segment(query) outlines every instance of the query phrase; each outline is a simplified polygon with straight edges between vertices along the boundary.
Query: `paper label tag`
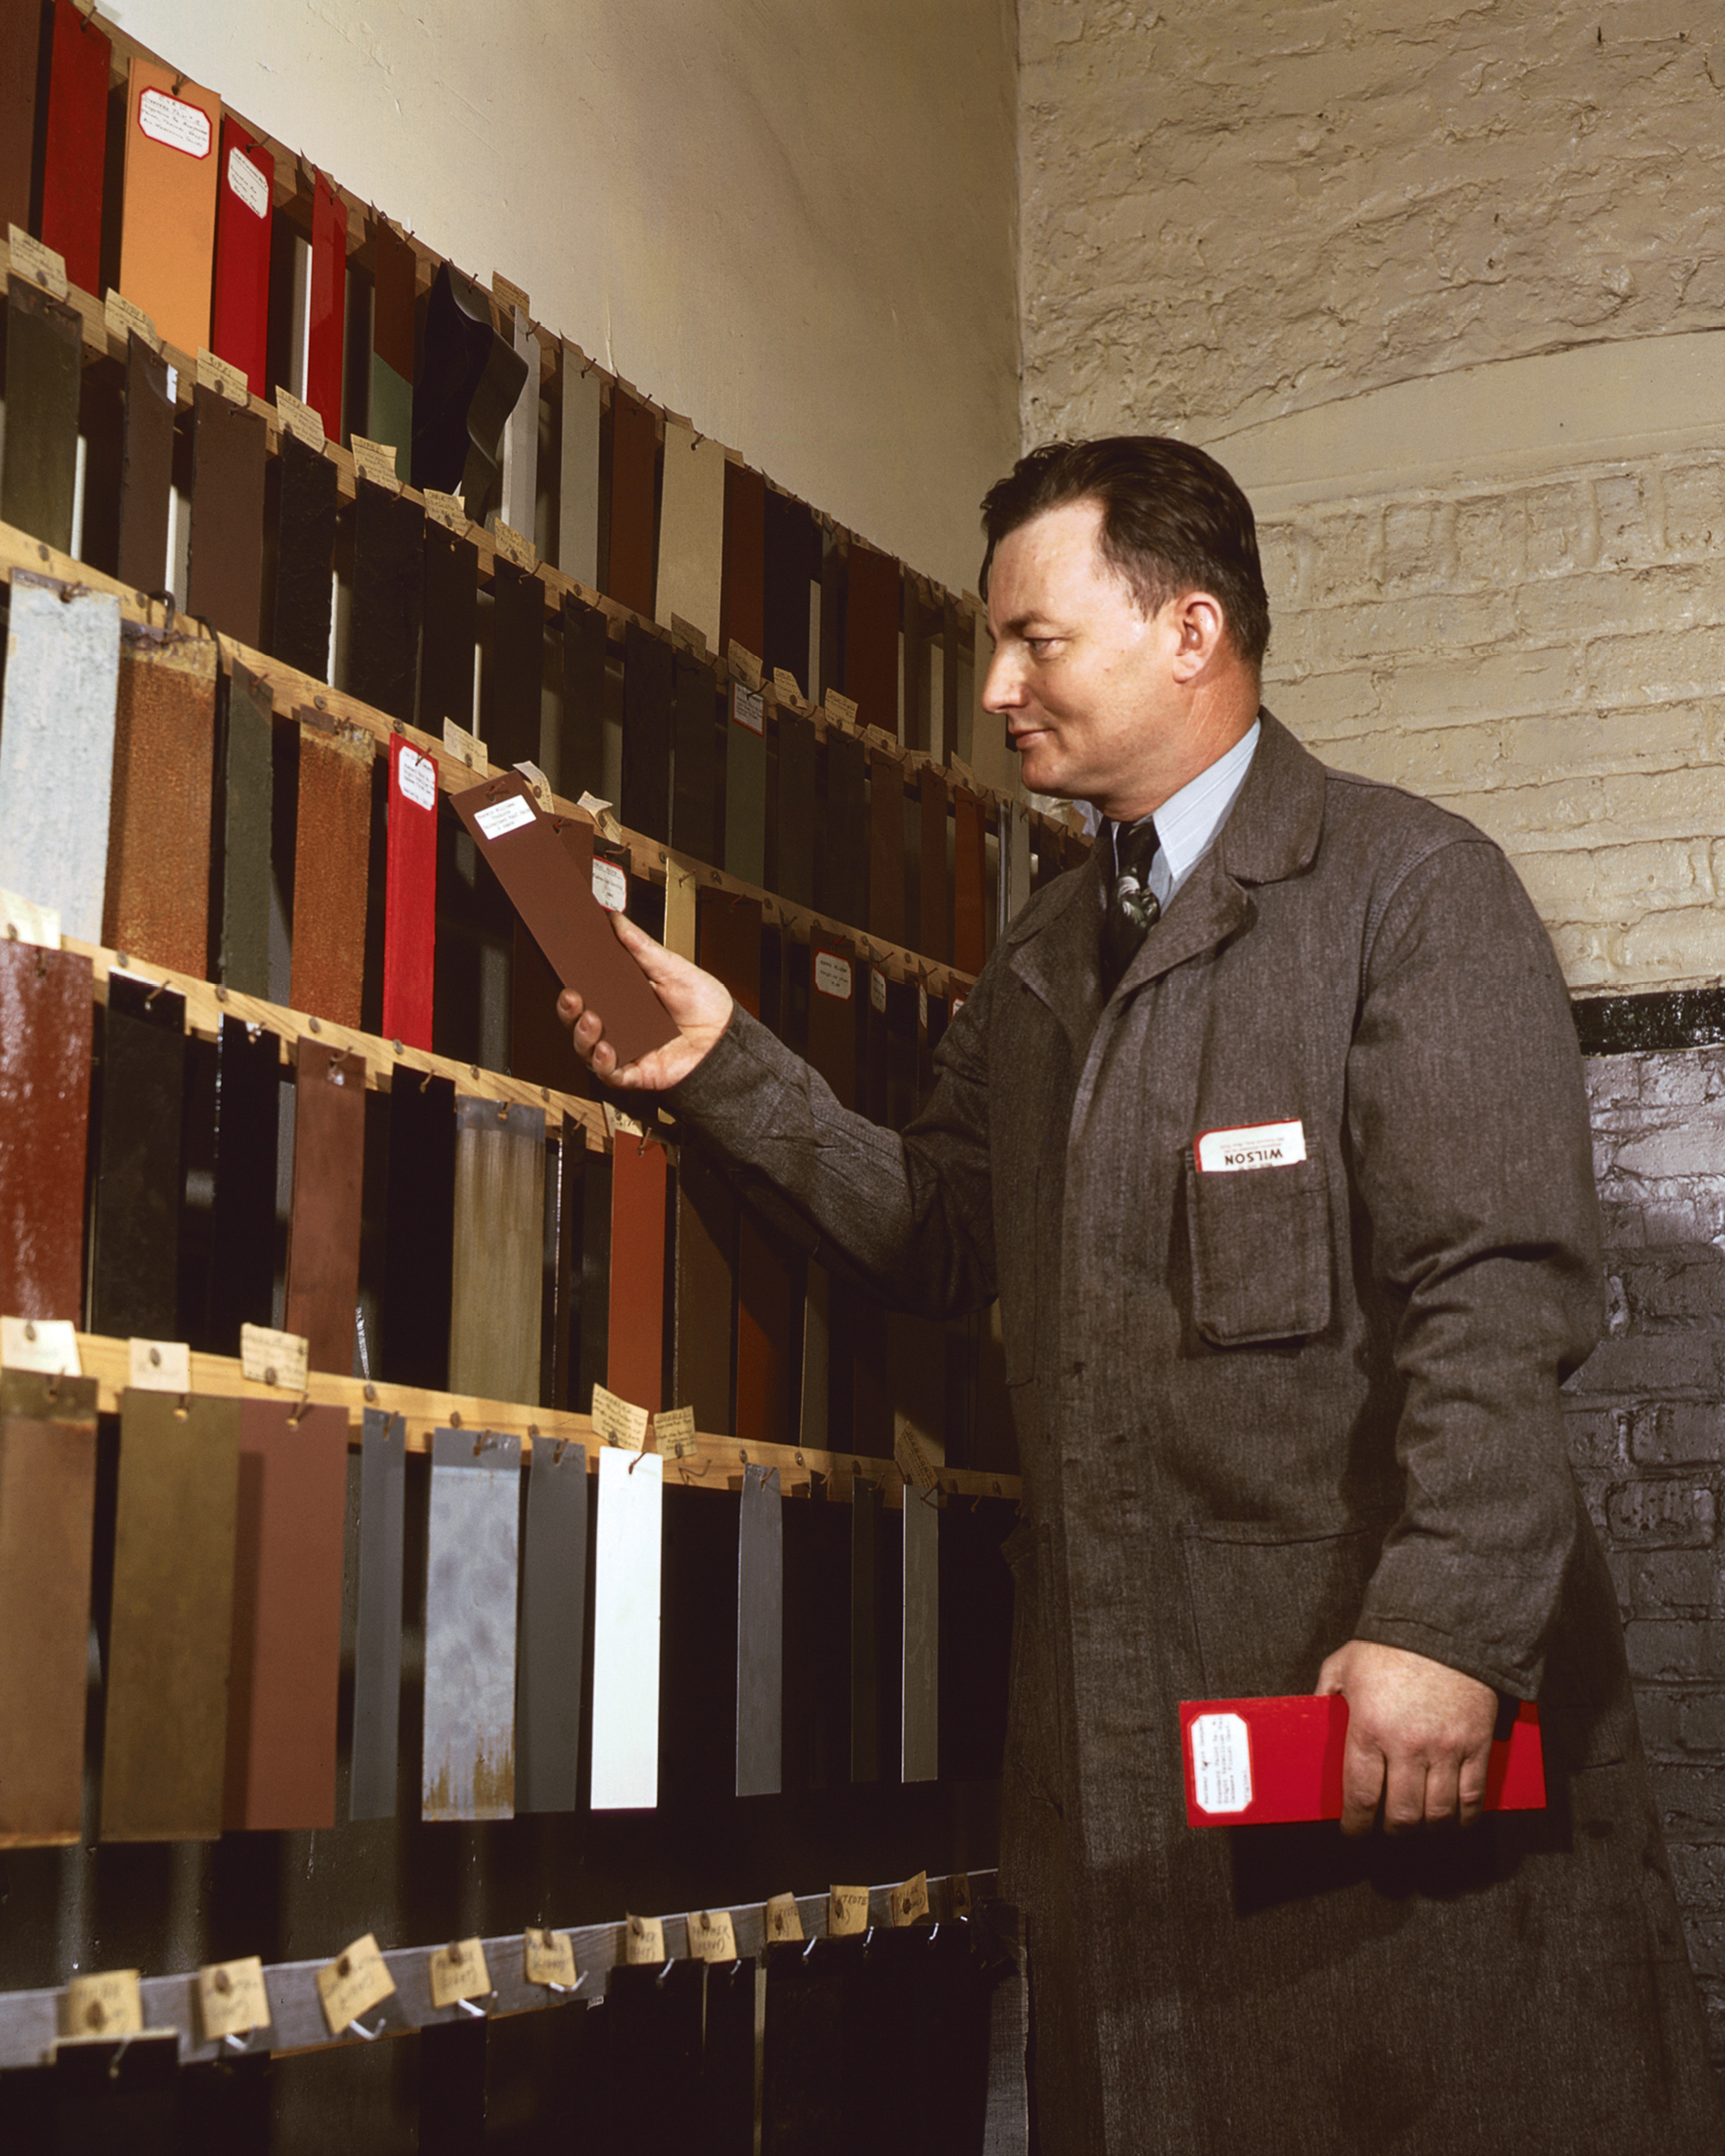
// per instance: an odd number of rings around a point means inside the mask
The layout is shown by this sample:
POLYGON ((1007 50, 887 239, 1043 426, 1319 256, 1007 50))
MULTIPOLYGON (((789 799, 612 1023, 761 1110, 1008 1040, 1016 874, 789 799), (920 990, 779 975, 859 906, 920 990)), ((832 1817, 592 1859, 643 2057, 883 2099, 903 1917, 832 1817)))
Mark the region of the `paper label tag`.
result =
POLYGON ((897 760, 902 757, 902 745, 896 736, 876 724, 869 724, 862 729, 864 739, 873 747, 887 751, 897 760))
POLYGON ((9 1317, 0 1319, 0 1362, 7 1369, 31 1370, 50 1375, 82 1376, 75 1326, 71 1320, 22 1319, 9 1317))
POLYGON ((701 628, 674 611, 671 615, 669 624, 674 641, 680 641, 699 655, 705 656, 707 649, 706 635, 701 628))
POLYGON ((460 535, 465 535, 469 522, 460 498, 456 495, 426 487, 423 492, 426 513, 433 520, 460 535))
POLYGON ((762 662, 757 655, 749 651, 736 640, 731 639, 728 648, 728 661, 750 688, 758 691, 762 686, 762 662))
POLYGON ((536 811, 530 800, 524 796, 513 795, 475 813, 474 823, 487 840, 494 842, 511 833, 530 825, 536 820, 536 811))
POLYGON ((971 1915, 973 1902, 969 1873, 960 1872, 950 1875, 949 1887, 951 1915, 955 1918, 967 1918, 971 1915))
POLYGON ((871 965, 869 971, 870 1001, 873 1008, 877 1013, 884 1014, 887 1007, 887 981, 885 974, 880 968, 871 965))
POLYGON ((765 1905, 763 1921, 763 1932, 768 1942, 800 1941, 805 1936, 794 1893, 787 1892, 770 1898, 765 1905))
POLYGON ((537 565, 536 551, 530 541, 499 518, 491 530, 496 552, 515 566, 529 572, 534 571, 537 565))
POLYGON ((577 805, 592 818, 602 835, 613 843, 621 842, 621 827, 612 811, 612 804, 584 791, 578 799, 577 805))
POLYGON ((475 1937, 437 1949, 429 1958, 430 1983, 433 2003, 437 2009, 448 2009, 463 1999, 478 1999, 489 1996, 492 1989, 480 1939, 475 1937))
POLYGON ((662 1920, 629 1915, 624 1927, 625 1961, 630 1965, 661 1965, 667 1959, 662 1920))
POLYGON ((924 1491, 938 1489, 938 1472, 931 1461, 915 1428, 900 1410, 895 1413, 894 1459, 907 1482, 924 1491))
POLYGON ((732 693, 732 716, 734 723, 757 735, 764 735, 764 700, 760 690, 734 683, 732 693))
POLYGON ((780 699, 793 699, 800 703, 805 701, 800 684, 790 670, 776 667, 773 671, 773 684, 780 699))
POLYGON ((690 1956, 706 1963, 728 1963, 738 1959, 732 1915, 727 1911, 692 1912, 687 1920, 690 1956))
POLYGON ((453 719, 445 718, 442 728, 443 744, 451 753, 460 756, 471 768, 482 774, 490 769, 484 744, 478 736, 458 725, 453 719))
POLYGON ((325 445, 326 436, 321 415, 285 388, 277 385, 274 399, 281 427, 321 454, 325 445))
POLYGON ((104 325, 109 334, 122 340, 135 333, 154 352, 160 353, 161 340, 151 317, 111 286, 104 296, 104 325))
POLYGON ((255 216, 261 219, 268 216, 270 206, 270 185, 265 175, 236 145, 230 151, 227 166, 227 183, 231 192, 255 216))
POLYGON ((831 687, 824 692, 823 705, 827 714, 846 724, 854 726, 856 721, 858 706, 855 700, 831 687))
POLYGON ((499 273, 493 272, 492 281, 492 295, 505 307, 516 309, 525 317, 530 311, 529 296, 524 290, 499 273))
POLYGON ((229 2034, 240 2035, 269 2025, 272 2018, 260 1958, 250 1957, 200 1968, 198 1981, 200 2016, 206 2041, 218 2041, 229 2034))
POLYGON ((60 950, 61 942, 60 916, 56 909, 40 906, 9 892, 0 890, 0 933, 10 940, 20 941, 52 950, 60 950))
POLYGON ((603 908, 614 912, 624 912, 626 908, 628 895, 627 877, 619 864, 595 858, 592 864, 592 886, 594 898, 603 908))
POLYGON ((397 1990, 373 1934, 368 1934, 357 1940, 329 1964, 317 1971, 315 1982, 331 2035, 340 2035, 353 2022, 397 1990))
POLYGON ((201 386, 213 390, 229 400, 242 406, 249 404, 249 382, 245 372, 207 349, 200 349, 197 356, 197 379, 201 386))
POLYGON ((837 1937, 859 1935, 869 1928, 869 1890, 865 1886, 834 1886, 829 1891, 828 1935, 837 1937))
POLYGON ((1295 1164, 1308 1158, 1302 1120, 1294 1120, 1206 1132, 1195 1140, 1196 1167, 1202 1172, 1233 1172, 1295 1164))
POLYGON ((433 760, 408 747, 404 747, 396 766, 400 793, 406 800, 421 810, 436 811, 437 794, 436 767, 433 760))
POLYGON ((304 1338, 268 1328, 242 1323, 241 1336, 242 1374, 248 1382, 263 1383, 301 1395, 305 1387, 309 1362, 309 1343, 304 1338))
POLYGON ((139 129, 150 140, 199 160, 209 155, 213 143, 210 117, 198 106, 148 86, 141 94, 138 116, 139 129))
POLYGON ((400 483, 395 468, 396 448, 393 443, 381 443, 354 434, 351 437, 351 448, 357 473, 373 483, 383 486, 392 491, 398 491, 400 483))
POLYGON ((818 992, 837 1000, 849 1000, 852 993, 853 976, 850 962, 836 953, 819 950, 815 956, 813 969, 813 982, 818 992))
POLYGON ((594 1385, 592 1417, 594 1432, 605 1444, 639 1451, 643 1446, 648 1434, 649 1411, 620 1398, 601 1385, 594 1385))
POLYGON ((524 1977, 528 1984, 574 1990, 580 1980, 570 1934, 530 1926, 524 1934, 524 1977))
POLYGON ((601 1105, 607 1131, 613 1140, 620 1131, 643 1142, 646 1136, 645 1127, 642 1122, 614 1106, 611 1101, 605 1100, 601 1105))
POLYGON ((1189 1737, 1196 1801, 1200 1808, 1211 1814, 1239 1813, 1250 1806, 1252 1797, 1249 1731, 1245 1719, 1234 1713, 1197 1715, 1190 1724, 1189 1737))
POLYGON ((9 225, 9 241, 12 267, 47 290, 56 298, 66 299, 69 290, 63 257, 36 238, 15 225, 9 225))
POLYGON ((956 1018, 958 1013, 963 1008, 967 998, 962 993, 956 993, 950 998, 950 1017, 956 1018))
POLYGON ((918 994, 918 1014, 919 1029, 925 1033, 929 1024, 929 1000, 926 985, 919 982, 918 994))
POLYGON ((186 1343, 157 1342, 134 1337, 129 1342, 129 1385, 135 1389, 188 1394, 191 1389, 189 1346, 186 1343))
POLYGON ((659 1411, 654 1417, 655 1445, 662 1456, 674 1460, 693 1454, 697 1450, 695 1415, 692 1405, 659 1411))
POLYGON ((919 1873, 894 1890, 892 1897, 892 1915, 894 1926, 900 1927, 913 1924, 929 1913, 930 1907, 925 1871, 919 1873))
POLYGON ((63 2013, 65 2033, 70 2035, 103 2037, 138 2034, 144 2028, 139 1971, 125 1970, 90 1974, 72 1978, 66 1989, 63 2013))
POLYGON ((540 807, 549 814, 551 809, 552 794, 548 778, 539 767, 530 761, 522 760, 511 766, 518 774, 526 779, 540 807))

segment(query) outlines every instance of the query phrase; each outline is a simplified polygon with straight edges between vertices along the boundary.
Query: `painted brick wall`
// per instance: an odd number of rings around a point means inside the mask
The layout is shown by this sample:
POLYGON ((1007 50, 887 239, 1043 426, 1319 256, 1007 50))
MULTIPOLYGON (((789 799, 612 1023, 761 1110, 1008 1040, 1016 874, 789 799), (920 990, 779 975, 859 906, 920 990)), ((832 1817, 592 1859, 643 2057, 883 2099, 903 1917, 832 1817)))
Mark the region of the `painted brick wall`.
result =
POLYGON ((1596 993, 1716 984, 1725 973, 1725 457, 1688 451, 1625 463, 1547 469, 1522 479, 1329 502, 1263 519, 1260 538, 1276 624, 1266 671, 1265 699, 1327 762, 1413 787, 1472 818, 1508 849, 1550 929, 1572 988, 1596 993))
POLYGON ((1725 1507, 1725 1049, 1601 1058, 1587 1065, 1601 1190, 1607 1213, 1609 1333, 1569 1388, 1568 1425, 1571 1460, 1616 1578, 1643 1736, 1662 1813, 1690 1952, 1709 2014, 1716 2062, 1725 2071, 1725 1564, 1718 1529, 1725 1507))

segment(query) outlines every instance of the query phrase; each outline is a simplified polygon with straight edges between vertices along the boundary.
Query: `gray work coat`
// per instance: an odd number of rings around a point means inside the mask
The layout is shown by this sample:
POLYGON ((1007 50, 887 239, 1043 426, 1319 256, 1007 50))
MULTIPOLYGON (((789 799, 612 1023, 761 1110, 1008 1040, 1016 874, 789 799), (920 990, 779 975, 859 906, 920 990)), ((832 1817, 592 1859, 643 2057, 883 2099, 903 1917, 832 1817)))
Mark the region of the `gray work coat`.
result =
POLYGON ((1326 770, 1269 716, 1246 783, 1219 840, 1152 931, 1105 1009, 1098 989, 1101 862, 1053 882, 1015 919, 941 1044, 935 1098, 902 1137, 851 1115, 762 1027, 742 1015, 671 1102, 743 1179, 761 1176, 900 1306, 944 1316, 999 1298, 1024 1481, 1024 1520, 1007 1546, 1017 1587, 1001 1885, 1027 1912, 1041 2147, 1111 2156, 1449 2156, 1485 2149, 1685 2156, 1722 2145, 1700 2014, 1639 1747, 1610 1578, 1568 1473, 1557 1387, 1596 1338, 1602 1304, 1597 1219, 1576 1039, 1550 943, 1503 855, 1469 824, 1396 790, 1326 770), (1417 1651, 1542 1707, 1551 1807, 1456 1831, 1348 1844, 1333 1824, 1192 1831, 1184 1821, 1178 1702, 1310 1691, 1324 1657, 1353 1635, 1417 1651), (1299 1122, 1305 1160, 1240 1172, 1197 1172, 1202 1133, 1299 1122))

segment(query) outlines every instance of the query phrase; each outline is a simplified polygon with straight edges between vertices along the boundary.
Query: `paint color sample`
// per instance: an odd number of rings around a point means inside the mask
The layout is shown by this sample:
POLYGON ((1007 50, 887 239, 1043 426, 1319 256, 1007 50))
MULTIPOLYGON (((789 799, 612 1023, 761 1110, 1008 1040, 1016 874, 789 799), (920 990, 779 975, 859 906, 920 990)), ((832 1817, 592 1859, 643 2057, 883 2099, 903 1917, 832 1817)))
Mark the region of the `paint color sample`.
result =
POLYGON ((93 987, 91 960, 84 955, 0 940, 0 1312, 24 1318, 78 1321, 82 1314, 85 1171, 92 1051, 93 987))
POLYGON ((104 943, 132 957, 201 978, 208 972, 211 818, 216 739, 216 651, 208 639, 177 636, 159 645, 130 634, 124 638, 118 683, 104 943))
POLYGON ((545 1167, 545 1114, 540 1107, 471 1098, 456 1099, 455 1199, 449 1370, 450 1390, 503 1401, 536 1402, 539 1395, 545 1167))
POLYGON ((285 1329, 308 1338, 310 1367, 346 1376, 352 1371, 358 1283, 364 1139, 364 1062, 302 1037, 298 1050, 292 1191, 285 1287, 285 1329))
POLYGON ((656 472, 658 448, 653 410, 618 386, 613 390, 609 584, 610 596, 638 614, 649 618, 653 613, 656 472))
POLYGON ((529 1464, 518 1685, 516 1808, 520 1812, 570 1812, 576 1808, 586 1575, 588 1490, 586 1451, 579 1445, 543 1438, 535 1440, 529 1464))
POLYGON ((385 944, 381 1026, 384 1036, 425 1050, 430 1050, 435 949, 436 847, 437 812, 437 781, 436 762, 395 733, 390 742, 385 944))
POLYGON ((210 343, 217 182, 220 97, 153 61, 134 57, 129 65, 118 290, 149 316, 164 341, 190 359, 210 343))
POLYGON ((362 1429, 349 1817, 355 1820, 393 1817, 396 1808, 402 1651, 405 1453, 405 1418, 367 1408, 362 1429))
POLYGON ((354 742, 303 722, 299 728, 298 791, 294 864, 292 978, 289 1000, 292 1008, 350 1028, 361 1026, 367 902, 373 751, 369 740, 354 742))
POLYGON ((315 173, 312 212, 312 234, 304 399, 322 417, 327 438, 338 442, 343 440, 342 391, 345 316, 348 223, 346 208, 321 170, 315 173))
POLYGON ((561 483, 558 567, 591 591, 598 588, 599 477, 602 402, 602 379, 572 345, 563 343, 561 365, 561 483))
POLYGON ((220 167, 217 182, 216 235, 210 349, 245 373, 252 396, 263 399, 268 395, 267 346, 274 164, 273 154, 230 116, 223 116, 220 167))
POLYGON ((619 1131, 613 1141, 610 1319, 607 1388, 631 1403, 656 1412, 662 1403, 665 1286, 667 1157, 663 1146, 619 1131))
POLYGON ((104 176, 111 46, 97 22, 68 0, 54 0, 51 76, 44 154, 41 240, 63 257, 69 284, 93 296, 99 291, 104 176))
POLYGON ((608 1446, 599 1452, 595 1589, 591 1801, 593 1810, 651 1808, 657 1805, 663 1464, 658 1455, 637 1455, 608 1446))
POLYGON ((81 319, 76 310, 17 276, 10 279, 7 308, 6 424, 0 476, 0 518, 64 554, 71 551, 75 504, 83 348, 81 319))
POLYGON ((718 652, 725 460, 721 444, 697 436, 686 423, 668 419, 665 429, 656 617, 668 628, 674 613, 701 631, 711 651, 718 652))
POLYGON ((440 1428, 434 1435, 427 1563, 422 1815, 428 1820, 507 1819, 514 1813, 514 1731, 520 1457, 520 1439, 440 1428))

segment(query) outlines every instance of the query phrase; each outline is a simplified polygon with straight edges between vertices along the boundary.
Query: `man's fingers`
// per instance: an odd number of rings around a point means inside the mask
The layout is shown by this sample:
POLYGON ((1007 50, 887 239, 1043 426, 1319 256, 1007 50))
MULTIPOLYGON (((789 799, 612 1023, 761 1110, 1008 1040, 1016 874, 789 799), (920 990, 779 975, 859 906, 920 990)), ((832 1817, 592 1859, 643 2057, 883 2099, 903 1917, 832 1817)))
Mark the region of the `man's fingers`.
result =
POLYGON ((1351 1727, 1345 1747, 1343 1767, 1343 1808, 1340 1822, 1343 1833, 1353 1836, 1364 1835, 1371 1829, 1384 1783, 1385 1763, 1382 1753, 1358 1741, 1351 1727))
POLYGON ((1483 1810, 1487 1782, 1490 1754, 1488 1748, 1469 1755, 1461 1762, 1458 1779, 1458 1804, 1460 1824, 1466 1826, 1479 1817, 1483 1810))
POLYGON ((1424 1780, 1423 1822, 1429 1827, 1452 1820, 1458 1813, 1458 1764, 1452 1758, 1433 1760, 1427 1767, 1424 1780))

